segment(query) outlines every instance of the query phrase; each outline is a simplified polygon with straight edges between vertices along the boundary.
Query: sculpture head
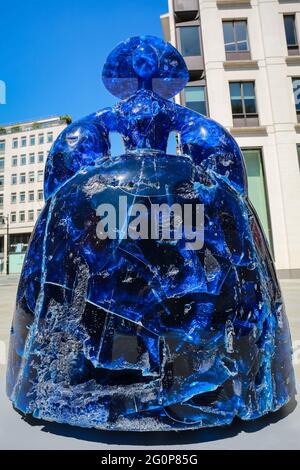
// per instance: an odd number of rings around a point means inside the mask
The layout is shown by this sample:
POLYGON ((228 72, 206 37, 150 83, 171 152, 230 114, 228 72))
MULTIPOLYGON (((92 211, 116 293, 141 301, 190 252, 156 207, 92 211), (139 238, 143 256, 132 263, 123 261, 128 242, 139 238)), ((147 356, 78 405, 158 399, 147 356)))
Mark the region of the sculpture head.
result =
POLYGON ((170 44, 157 37, 151 36, 140 36, 138 37, 133 37, 119 44, 109 55, 104 66, 102 76, 103 82, 105 86, 113 95, 123 99, 127 98, 132 95, 140 89, 147 89, 152 91, 164 98, 171 98, 181 91, 189 80, 189 73, 183 58, 177 50, 170 44))

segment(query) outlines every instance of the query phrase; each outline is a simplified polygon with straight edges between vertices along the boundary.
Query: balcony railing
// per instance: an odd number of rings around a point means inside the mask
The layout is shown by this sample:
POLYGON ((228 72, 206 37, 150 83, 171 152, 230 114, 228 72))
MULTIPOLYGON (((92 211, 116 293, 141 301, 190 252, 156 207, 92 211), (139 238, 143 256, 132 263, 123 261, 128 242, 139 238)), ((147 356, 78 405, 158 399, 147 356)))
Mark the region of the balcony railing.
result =
POLYGON ((59 118, 57 119, 52 121, 38 122, 34 122, 30 124, 26 124, 26 123, 9 127, 5 126, 6 127, 0 127, 0 135, 12 134, 15 133, 33 131, 41 129, 54 127, 68 123, 68 118, 64 119, 65 118, 59 118))

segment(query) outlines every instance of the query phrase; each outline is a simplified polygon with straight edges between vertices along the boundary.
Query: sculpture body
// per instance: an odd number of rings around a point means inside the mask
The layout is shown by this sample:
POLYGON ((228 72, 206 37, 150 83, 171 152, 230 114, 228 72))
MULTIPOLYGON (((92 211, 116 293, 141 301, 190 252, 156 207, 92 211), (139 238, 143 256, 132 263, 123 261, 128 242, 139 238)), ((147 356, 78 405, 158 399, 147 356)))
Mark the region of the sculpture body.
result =
POLYGON ((243 157, 234 139, 218 123, 167 100, 182 89, 188 79, 188 73, 182 58, 172 46, 156 38, 147 36, 128 40, 113 51, 104 67, 103 80, 108 89, 123 100, 113 108, 105 109, 68 126, 57 139, 48 157, 45 178, 45 206, 33 233, 21 276, 12 328, 6 392, 17 409, 41 419, 100 429, 146 431, 191 429, 228 424, 237 416, 246 420, 253 419, 280 408, 295 394, 290 335, 279 286, 267 244, 255 212, 248 199, 243 157), (150 210, 143 216, 149 223, 152 204, 204 205, 204 242, 200 249, 186 249, 186 240, 129 238, 127 230, 133 204, 141 204, 150 210), (126 205, 126 219, 115 228, 119 236, 103 239, 99 235, 99 206, 109 203, 115 208, 116 220, 120 221, 120 201, 126 205), (123 135, 126 152, 120 156, 110 155, 109 135, 112 131, 123 135), (180 135, 182 155, 166 155, 167 138, 173 130, 180 135))

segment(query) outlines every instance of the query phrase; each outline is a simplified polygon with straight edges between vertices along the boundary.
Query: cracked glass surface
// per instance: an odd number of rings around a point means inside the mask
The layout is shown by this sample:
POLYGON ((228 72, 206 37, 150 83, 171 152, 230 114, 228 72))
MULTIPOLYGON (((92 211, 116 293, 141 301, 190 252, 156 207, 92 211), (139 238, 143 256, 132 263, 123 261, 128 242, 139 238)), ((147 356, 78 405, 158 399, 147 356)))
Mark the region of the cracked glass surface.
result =
POLYGON ((295 394, 289 327, 271 255, 258 218, 248 198, 244 161, 237 143, 221 125, 208 118, 168 100, 180 91, 188 81, 188 72, 182 57, 172 46, 157 38, 145 36, 130 39, 119 45, 109 56, 103 71, 103 81, 111 92, 122 99, 116 106, 99 111, 69 125, 56 140, 47 159, 45 177, 45 206, 38 220, 28 248, 18 289, 15 314, 12 322, 7 383, 7 394, 16 408, 37 418, 99 429, 146 431, 192 429, 230 424, 236 416, 249 421, 280 408, 295 394), (142 203, 148 208, 154 203, 205 205, 204 244, 200 251, 187 250, 183 240, 150 240, 123 238, 101 241, 96 234, 98 218, 96 210, 100 203, 111 203, 118 209, 118 199, 125 194, 129 204, 142 203), (122 136, 125 148, 124 155, 110 155, 110 135, 114 131, 122 136), (179 133, 180 155, 165 154, 170 132, 179 133))

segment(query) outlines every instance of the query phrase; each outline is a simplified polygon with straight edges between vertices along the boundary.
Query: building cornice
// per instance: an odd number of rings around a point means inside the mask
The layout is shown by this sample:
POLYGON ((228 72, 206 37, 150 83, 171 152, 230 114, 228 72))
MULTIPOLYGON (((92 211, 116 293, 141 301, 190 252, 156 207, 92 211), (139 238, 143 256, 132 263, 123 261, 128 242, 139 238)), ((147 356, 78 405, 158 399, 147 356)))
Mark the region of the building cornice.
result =
POLYGON ((251 0, 216 0, 216 3, 218 7, 229 6, 239 7, 240 6, 242 7, 247 6, 251 7, 251 0))
POLYGON ((67 123, 65 116, 54 116, 32 121, 26 121, 18 122, 7 124, 0 124, 0 136, 4 136, 8 134, 11 134, 23 132, 29 132, 36 131, 42 129, 60 126, 65 126, 67 123))
POLYGON ((229 129, 230 133, 234 136, 256 136, 267 135, 267 130, 266 126, 252 126, 250 127, 232 127, 229 129))
POLYGON ((223 66, 225 70, 241 70, 258 69, 258 64, 257 60, 228 60, 223 62, 223 66))
POLYGON ((297 55, 293 56, 287 56, 285 59, 287 65, 300 65, 300 55, 297 55))

